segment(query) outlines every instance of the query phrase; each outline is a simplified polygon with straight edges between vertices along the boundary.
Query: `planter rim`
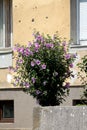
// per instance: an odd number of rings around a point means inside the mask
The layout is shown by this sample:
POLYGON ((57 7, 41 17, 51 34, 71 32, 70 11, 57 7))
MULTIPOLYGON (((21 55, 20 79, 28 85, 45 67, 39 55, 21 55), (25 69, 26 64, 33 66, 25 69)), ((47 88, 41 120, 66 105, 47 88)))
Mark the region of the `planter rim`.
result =
POLYGON ((80 106, 43 106, 45 107, 41 106, 36 106, 33 108, 42 108, 40 109, 47 108, 84 108, 82 109, 87 108, 87 106, 86 105, 82 105, 80 106))

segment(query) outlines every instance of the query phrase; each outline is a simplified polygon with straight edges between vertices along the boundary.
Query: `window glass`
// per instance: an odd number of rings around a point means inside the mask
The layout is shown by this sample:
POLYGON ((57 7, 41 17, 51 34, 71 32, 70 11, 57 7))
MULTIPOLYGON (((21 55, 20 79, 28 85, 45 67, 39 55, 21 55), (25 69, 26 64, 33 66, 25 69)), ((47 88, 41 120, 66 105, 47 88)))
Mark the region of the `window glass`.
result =
POLYGON ((8 103, 10 102, 6 103, 6 101, 3 105, 3 118, 13 118, 14 116, 14 112, 13 109, 14 111, 13 107, 13 103, 12 102, 8 103))
POLYGON ((71 38, 72 44, 76 44, 84 46, 87 46, 87 0, 71 0, 70 5, 71 12, 70 17, 71 15, 71 21, 70 19, 71 23, 71 38))
POLYGON ((11 18, 12 20, 11 15, 11 0, 0 0, 0 48, 12 47, 11 46, 11 18))
POLYGON ((87 105, 87 100, 83 99, 85 100, 77 99, 75 100, 74 98, 73 102, 73 106, 80 105, 87 105))
POLYGON ((11 0, 4 0, 6 1, 5 4, 5 47, 10 47, 11 45, 11 0))
POLYGON ((80 40, 87 40, 87 0, 80 0, 80 40))
POLYGON ((14 120, 14 101, 12 100, 2 100, 4 101, 0 101, 0 122, 13 122, 14 120))
POLYGON ((70 8, 71 12, 70 10, 70 15, 71 19, 70 17, 70 23, 71 27, 70 31, 71 35, 70 33, 71 36, 71 40, 72 44, 78 44, 78 36, 77 29, 78 31, 77 20, 77 0, 71 0, 70 4, 70 8))
POLYGON ((3 0, 0 0, 0 47, 4 46, 3 45, 3 0))

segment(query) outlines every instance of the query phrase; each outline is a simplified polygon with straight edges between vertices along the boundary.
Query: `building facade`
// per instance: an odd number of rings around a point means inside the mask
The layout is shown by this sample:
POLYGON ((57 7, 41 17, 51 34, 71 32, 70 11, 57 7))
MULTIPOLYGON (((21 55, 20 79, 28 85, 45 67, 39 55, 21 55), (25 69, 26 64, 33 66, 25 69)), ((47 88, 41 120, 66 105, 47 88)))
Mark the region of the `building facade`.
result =
POLYGON ((13 46, 17 43, 20 43, 21 45, 25 45, 34 38, 33 37, 32 35, 35 28, 39 32, 48 34, 53 35, 57 30, 59 34, 62 38, 66 38, 67 42, 71 39, 70 52, 73 53, 77 53, 78 57, 74 64, 75 66, 74 71, 75 77, 69 82, 71 82, 70 93, 69 97, 66 98, 66 103, 65 101, 63 105, 72 105, 78 100, 79 100, 83 90, 80 82, 77 76, 78 69, 77 69, 76 65, 80 60, 87 52, 87 21, 86 23, 87 15, 86 11, 87 7, 87 0, 34 0, 0 0, 0 128, 1 130, 6 128, 11 129, 16 129, 14 128, 20 129, 27 128, 25 129, 31 130, 32 128, 33 120, 32 122, 33 107, 37 105, 35 100, 29 95, 25 94, 21 89, 15 88, 9 83, 9 74, 8 67, 13 65, 12 54, 12 50, 13 46))

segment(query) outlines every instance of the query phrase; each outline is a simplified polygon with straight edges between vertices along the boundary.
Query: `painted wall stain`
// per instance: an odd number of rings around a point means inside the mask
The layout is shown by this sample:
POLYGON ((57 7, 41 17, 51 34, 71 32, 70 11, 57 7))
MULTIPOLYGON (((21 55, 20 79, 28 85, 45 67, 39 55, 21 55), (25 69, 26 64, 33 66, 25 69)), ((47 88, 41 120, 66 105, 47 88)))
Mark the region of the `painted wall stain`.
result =
POLYGON ((35 21, 33 17, 32 20, 33 23, 35 21))

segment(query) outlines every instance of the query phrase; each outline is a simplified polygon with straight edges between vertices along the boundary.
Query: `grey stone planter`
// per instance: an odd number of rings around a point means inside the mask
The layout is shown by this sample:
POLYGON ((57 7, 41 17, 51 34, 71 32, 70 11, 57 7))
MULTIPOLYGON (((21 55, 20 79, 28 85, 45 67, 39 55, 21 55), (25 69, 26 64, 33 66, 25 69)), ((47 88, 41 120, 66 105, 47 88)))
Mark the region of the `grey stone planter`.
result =
POLYGON ((65 106, 56 106, 54 107, 38 107, 34 108, 33 123, 33 130, 87 130, 87 107, 85 106, 69 106, 71 107, 65 106))

